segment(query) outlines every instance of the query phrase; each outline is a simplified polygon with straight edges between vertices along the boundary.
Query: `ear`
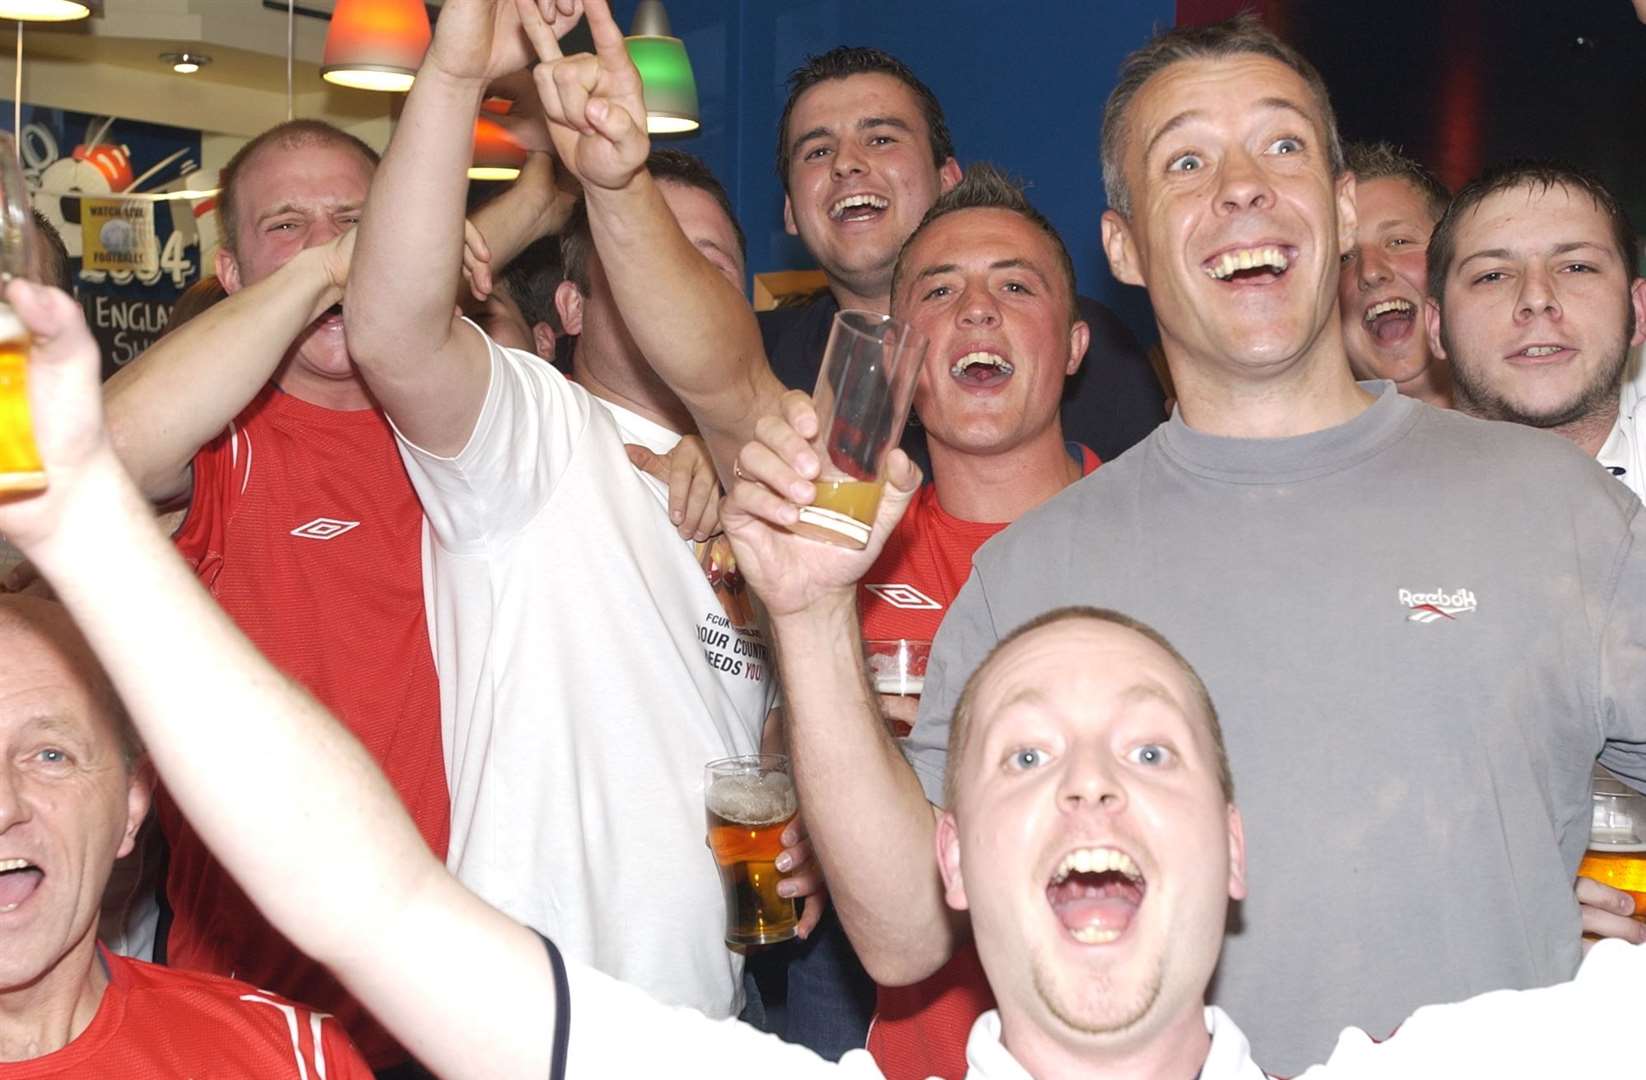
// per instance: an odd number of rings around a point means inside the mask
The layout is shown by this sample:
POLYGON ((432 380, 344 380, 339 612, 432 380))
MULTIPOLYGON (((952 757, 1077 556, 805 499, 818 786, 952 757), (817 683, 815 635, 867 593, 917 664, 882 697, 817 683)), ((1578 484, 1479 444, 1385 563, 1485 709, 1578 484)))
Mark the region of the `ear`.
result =
POLYGON ((789 235, 794 236, 798 236, 798 230, 793 213, 791 201, 788 195, 785 193, 783 215, 785 232, 789 235))
POLYGON ((232 294, 240 290, 242 284, 237 261, 224 245, 220 243, 214 255, 214 267, 216 274, 226 293, 232 294))
MULTIPOLYGON (((534 351, 541 357, 547 360, 553 360, 556 354, 557 337, 552 327, 546 322, 541 321, 531 325, 531 332, 534 351)), ((556 298, 558 304, 558 294, 556 298)))
POLYGON ((1245 848, 1242 818, 1238 809, 1231 803, 1227 808, 1230 876, 1228 886, 1229 897, 1234 900, 1243 900, 1247 895, 1245 857, 1245 848))
POLYGON ((1335 181, 1338 216, 1339 246, 1338 254, 1339 258, 1354 248, 1356 241, 1358 222, 1358 213, 1356 201, 1356 178, 1352 172, 1347 171, 1335 181))
POLYGON ((1634 313, 1635 332, 1631 339, 1631 345, 1639 345, 1646 340, 1646 278, 1635 278, 1630 289, 1631 302, 1634 313))
POLYGON ((1425 326, 1431 355, 1440 360, 1448 360, 1441 338, 1441 311, 1438 300, 1433 296, 1425 298, 1424 307, 1425 326))
POLYGON ((582 333, 583 295, 573 282, 566 280, 558 285, 555 292, 555 305, 566 334, 575 336, 582 333))
POLYGON ((146 817, 151 805, 155 774, 150 762, 145 758, 134 767, 128 785, 127 812, 128 816, 122 840, 115 857, 123 858, 134 850, 137 834, 146 817))
POLYGON ((963 178, 963 171, 955 158, 951 156, 940 167, 938 171, 940 183, 940 193, 946 193, 953 189, 963 178))
POLYGON ((1065 371, 1066 376, 1073 376, 1080 368, 1086 356, 1090 341, 1090 330, 1088 324, 1082 320, 1076 320, 1070 330, 1070 355, 1065 371))
POLYGON ((1112 272, 1116 279, 1127 285, 1143 286, 1144 282, 1127 219, 1111 208, 1103 212, 1101 219, 1102 242, 1112 272))
POLYGON ((944 880, 946 901, 953 910, 962 911, 969 909, 962 876, 960 845, 957 822, 952 812, 945 810, 939 816, 936 827, 935 842, 940 871, 944 880))

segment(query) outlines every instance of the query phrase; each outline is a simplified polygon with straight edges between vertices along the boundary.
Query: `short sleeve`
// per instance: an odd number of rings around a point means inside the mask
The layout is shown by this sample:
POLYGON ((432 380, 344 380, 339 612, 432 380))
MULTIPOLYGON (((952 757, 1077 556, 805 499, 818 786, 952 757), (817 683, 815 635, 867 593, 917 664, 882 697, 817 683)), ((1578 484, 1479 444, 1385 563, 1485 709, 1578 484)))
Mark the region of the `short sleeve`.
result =
POLYGON ((1635 502, 1627 534, 1620 546, 1615 577, 1601 639, 1600 684, 1602 732, 1605 742, 1600 758, 1601 764, 1646 791, 1646 515, 1635 502))
POLYGON ((453 457, 441 457, 419 448, 396 429, 407 469, 435 536, 443 547, 457 554, 474 553, 510 539, 545 506, 588 429, 593 404, 588 394, 536 356, 500 346, 486 337, 490 358, 489 384, 481 412, 465 446, 453 457))
POLYGON ((946 772, 950 723, 955 705, 968 677, 999 640, 981 577, 974 565, 967 582, 945 615, 933 643, 916 725, 904 744, 904 752, 919 779, 928 801, 943 806, 943 789, 946 772))

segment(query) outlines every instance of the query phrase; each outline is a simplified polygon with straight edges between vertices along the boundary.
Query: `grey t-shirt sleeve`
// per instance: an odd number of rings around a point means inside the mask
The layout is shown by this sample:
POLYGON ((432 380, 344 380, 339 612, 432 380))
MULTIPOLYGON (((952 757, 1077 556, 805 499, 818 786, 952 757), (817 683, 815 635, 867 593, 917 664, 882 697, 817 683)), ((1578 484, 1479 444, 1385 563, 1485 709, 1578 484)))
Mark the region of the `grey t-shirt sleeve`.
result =
POLYGON ((951 715, 967 679, 999 639, 983 583, 975 564, 968 580, 943 619, 932 647, 915 727, 904 743, 905 754, 916 774, 929 801, 942 807, 951 715))
POLYGON ((1600 757, 1601 763, 1640 789, 1646 790, 1646 510, 1637 509, 1630 520, 1628 532, 1621 544, 1614 584, 1600 639, 1600 707, 1604 745, 1600 757))

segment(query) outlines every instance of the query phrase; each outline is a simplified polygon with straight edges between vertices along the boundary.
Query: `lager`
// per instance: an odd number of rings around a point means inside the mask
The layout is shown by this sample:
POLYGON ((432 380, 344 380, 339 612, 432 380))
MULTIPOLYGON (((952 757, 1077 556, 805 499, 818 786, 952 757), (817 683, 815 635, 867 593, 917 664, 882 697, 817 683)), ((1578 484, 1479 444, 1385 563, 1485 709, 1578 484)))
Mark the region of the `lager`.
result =
POLYGON ((0 492, 35 491, 45 486, 46 478, 34 440, 26 386, 26 373, 30 344, 28 334, 9 307, 0 303, 0 492))
POLYGON ((882 481, 844 480, 819 480, 815 482, 816 496, 812 504, 799 509, 799 520, 790 530, 800 535, 861 549, 866 546, 876 514, 884 485, 882 481))
POLYGON ((1646 921, 1646 845, 1604 845, 1592 844, 1579 867, 1578 874, 1630 894, 1635 902, 1634 919, 1646 921))
POLYGON ((794 937, 797 918, 795 900, 778 895, 777 886, 782 876, 774 865, 783 848, 781 836, 797 809, 794 787, 786 773, 745 766, 743 771, 716 774, 716 767, 734 762, 760 762, 762 758, 751 757, 712 763, 706 798, 709 845, 719 869, 727 910, 726 942, 736 946, 764 945, 794 937))

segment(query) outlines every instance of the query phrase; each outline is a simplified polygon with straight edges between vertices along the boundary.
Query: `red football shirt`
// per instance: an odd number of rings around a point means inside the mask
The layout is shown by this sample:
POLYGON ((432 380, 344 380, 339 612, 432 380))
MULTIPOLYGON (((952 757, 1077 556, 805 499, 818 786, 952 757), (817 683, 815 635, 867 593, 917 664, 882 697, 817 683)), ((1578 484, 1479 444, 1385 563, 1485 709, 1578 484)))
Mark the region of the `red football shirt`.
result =
MULTIPOLYGON (((377 760, 435 854, 445 856, 450 821, 436 675, 425 615, 421 559, 422 512, 388 424, 377 410, 333 411, 301 400, 270 386, 193 461, 193 498, 176 543, 208 589, 271 662, 306 687, 354 733, 377 760)), ((158 813, 171 848, 166 888, 173 916, 167 943, 166 963, 251 981, 335 1014, 376 1068, 402 1061, 406 1056, 321 967, 307 960, 264 920, 164 795, 158 813)))
MULTIPOLYGON (((970 574, 972 557, 985 542, 1007 527, 1007 523, 971 523, 948 514, 939 505, 934 484, 927 484, 919 493, 858 588, 862 636, 867 640, 902 638, 932 640, 944 615, 970 574)), ((876 1014, 869 1033, 868 1048, 888 1080, 925 1080, 929 1077, 963 1077, 967 1072, 965 1048, 973 1022, 996 1004, 973 945, 968 940, 940 971, 912 987, 878 987, 876 1014)), ((1077 452, 1084 474, 1091 474, 1101 462, 1087 447, 1070 444, 1071 456, 1077 452)))
POLYGON ((22 1062, 0 1063, 0 1080, 179 1080, 184 1077, 235 1080, 371 1080, 372 1073, 335 1019, 244 983, 198 973, 181 971, 119 957, 99 949, 111 978, 92 1021, 80 1035, 59 1051, 22 1062))

